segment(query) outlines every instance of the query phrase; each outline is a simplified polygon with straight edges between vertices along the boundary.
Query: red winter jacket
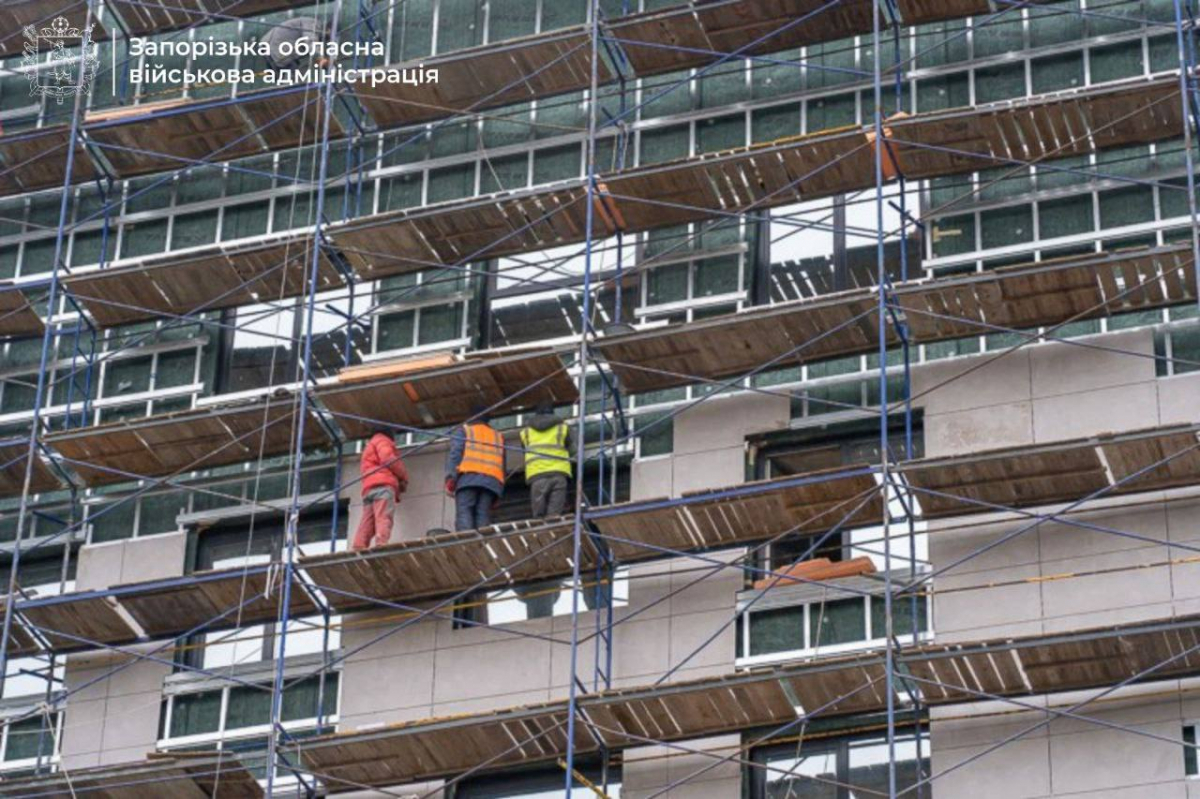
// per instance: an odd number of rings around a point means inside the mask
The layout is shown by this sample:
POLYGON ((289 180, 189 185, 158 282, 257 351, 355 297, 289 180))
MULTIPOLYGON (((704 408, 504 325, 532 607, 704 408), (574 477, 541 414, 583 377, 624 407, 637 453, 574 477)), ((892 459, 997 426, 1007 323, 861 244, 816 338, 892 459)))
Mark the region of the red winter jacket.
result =
POLYGON ((364 447, 361 459, 362 491, 364 496, 372 489, 382 487, 392 487, 396 500, 406 491, 408 483, 408 473, 390 436, 380 433, 373 436, 364 447))

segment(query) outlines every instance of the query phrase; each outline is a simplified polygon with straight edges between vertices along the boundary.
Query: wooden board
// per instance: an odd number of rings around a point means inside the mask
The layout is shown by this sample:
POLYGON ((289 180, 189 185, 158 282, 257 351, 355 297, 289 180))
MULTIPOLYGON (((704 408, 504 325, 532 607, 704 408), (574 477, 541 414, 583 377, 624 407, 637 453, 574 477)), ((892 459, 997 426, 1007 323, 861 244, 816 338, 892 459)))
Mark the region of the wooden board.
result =
MULTIPOLYGON (((581 26, 520 38, 395 65, 390 69, 438 69, 439 81, 415 86, 405 84, 357 85, 355 94, 377 124, 383 127, 395 127, 429 121, 460 113, 498 107, 585 89, 591 82, 591 52, 589 31, 581 26)), ((603 59, 599 66, 600 81, 606 83, 615 77, 603 59)))
POLYGON ((573 403, 578 397, 575 383, 566 370, 557 351, 543 350, 504 357, 475 359, 445 367, 375 381, 355 381, 345 386, 334 384, 318 389, 316 397, 334 416, 348 438, 364 438, 370 435, 374 421, 397 425, 400 429, 437 427, 461 422, 470 417, 473 408, 480 404, 497 406, 493 412, 497 416, 531 409, 544 400, 557 405, 573 403))
MULTIPOLYGON (((364 281, 423 270, 433 266, 457 264, 556 247, 584 240, 586 232, 586 192, 580 181, 570 181, 553 187, 505 193, 489 197, 444 203, 411 210, 382 213, 327 228, 333 243, 364 281)), ((597 216, 597 238, 617 232, 597 216)))
MULTIPOLYGON (((292 449, 296 398, 288 398, 242 406, 189 411, 138 420, 116 422, 46 436, 45 443, 68 461, 66 465, 89 486, 130 481, 133 474, 142 477, 166 476, 287 453, 292 449)), ((315 417, 310 417, 305 425, 305 447, 325 446, 332 443, 315 417)))
POLYGON ((9 283, 0 281, 0 336, 41 336, 44 332, 45 326, 40 316, 33 307, 28 297, 23 291, 9 283))
MULTIPOLYGON (((0 442, 0 496, 20 496, 23 490, 27 466, 28 441, 24 439, 8 439, 0 442)), ((40 458, 35 456, 30 490, 32 494, 58 490, 62 485, 52 468, 40 458)))
POLYGON ((84 595, 73 601, 41 605, 28 605, 20 609, 21 615, 33 625, 54 651, 65 652, 92 649, 99 645, 118 645, 132 643, 138 639, 139 635, 118 612, 115 602, 105 597, 84 595))
MULTIPOLYGON (((323 591, 329 604, 340 612, 373 608, 373 604, 362 597, 403 604, 426 598, 441 597, 460 592, 488 578, 495 587, 570 574, 574 523, 569 519, 501 524, 483 530, 444 534, 421 539, 395 542, 364 552, 338 553, 302 558, 300 564, 316 587, 323 591)), ((590 539, 583 540, 581 564, 585 570, 595 568, 599 554, 590 539)))
MULTIPOLYGON (((148 587, 139 591, 136 585, 118 586, 120 604, 150 638, 167 638, 203 626, 206 632, 247 626, 277 620, 282 601, 282 570, 251 570, 229 569, 215 572, 202 572, 191 575, 194 579, 185 584, 159 588, 148 587)), ((317 608, 297 584, 291 592, 291 616, 296 618, 317 613, 317 608)))
MULTIPOLYGON (((99 116, 84 125, 87 135, 120 178, 187 167, 199 161, 218 163, 259 153, 315 142, 320 136, 323 104, 319 90, 312 87, 297 87, 292 89, 248 93, 235 102, 224 100, 180 104, 176 100, 140 108, 142 113, 126 114, 115 118, 99 116)), ((339 138, 344 130, 334 118, 331 122, 331 138, 339 138)))
MULTIPOLYGON (((690 4, 616 19, 607 25, 638 76, 645 76, 702 66, 727 53, 760 55, 872 32, 871 3, 866 0, 848 0, 830 7, 821 0, 758 0, 754 2, 719 2, 690 4)), ((907 26, 994 12, 985 0, 950 0, 943 2, 928 0, 901 0, 897 4, 901 18, 907 26)))
POLYGON ((791 531, 806 532, 830 529, 846 516, 845 525, 854 526, 877 523, 882 518, 883 506, 875 477, 864 465, 851 475, 851 468, 823 471, 731 487, 685 493, 680 499, 638 501, 606 507, 587 514, 587 518, 603 535, 618 561, 643 559, 662 556, 662 548, 678 551, 703 551, 765 540, 791 531))
POLYGON ((35 796, 47 799, 77 799, 82 796, 95 796, 107 799, 143 799, 151 795, 157 799, 196 799, 206 797, 226 799, 260 799, 264 794, 255 777, 234 754, 207 752, 203 753, 151 754, 145 761, 124 763, 78 769, 41 776, 20 776, 0 780, 0 796, 23 797, 35 796))
MULTIPOLYGON (((923 279, 894 285, 894 301, 904 310, 912 344, 927 344, 996 332, 996 326, 1021 330, 1126 312, 1148 310, 1195 301, 1197 292, 1191 245, 1174 245, 1005 267, 976 275, 945 279, 923 279)), ((793 301, 689 323, 601 338, 595 346, 628 392, 652 391, 707 380, 723 380, 755 371, 772 371, 826 359, 873 352, 878 348, 878 290, 864 288, 810 299, 793 301)), ((888 346, 900 343, 889 314, 887 333, 888 346)))
MULTIPOLYGON (((79 272, 65 278, 64 282, 72 296, 84 305, 98 325, 108 327, 173 315, 180 316, 210 310, 255 304, 269 298, 293 297, 304 293, 311 265, 312 235, 301 234, 251 245, 215 245, 177 254, 166 254, 135 263, 115 264, 111 267, 79 272)), ((344 278, 322 249, 318 266, 318 292, 345 286, 344 278)))
MULTIPOLYGON (((796 664, 660 685, 623 689, 578 697, 577 752, 595 752, 601 743, 611 752, 653 741, 681 741, 760 727, 777 727, 809 715, 823 717, 883 711, 886 707, 884 655, 877 650, 796 664)), ((1031 696, 1109 686, 1177 657, 1154 674, 1156 680, 1200 674, 1200 652, 1176 658, 1200 643, 1200 617, 1191 616, 1069 633, 910 648, 898 655, 897 667, 909 674, 928 705, 940 706, 973 701, 982 693, 1002 697, 1031 696)), ((480 765, 497 768, 542 762, 561 757, 566 747, 567 702, 561 701, 462 716, 409 722, 361 733, 350 731, 300 742, 300 761, 317 773, 331 776, 330 791, 352 790, 351 785, 397 785, 450 776, 480 765)))
POLYGON ((1011 448, 972 455, 912 462, 898 467, 899 474, 914 488, 924 518, 930 518, 1079 501, 1103 490, 1108 495, 1120 495, 1200 484, 1200 425, 1183 425, 1051 444, 1011 448))
POLYGON ((1163 78, 1151 80, 1136 79, 1092 88, 1057 93, 963 109, 917 115, 891 121, 890 145, 904 175, 909 178, 926 178, 1000 167, 1020 167, 1027 163, 1091 153, 1102 149, 1157 141, 1182 128, 1182 113, 1177 81, 1163 78))
MULTIPOLYGON (((68 160, 70 129, 67 125, 57 125, 0 137, 0 196, 9 195, 63 186, 68 160)), ((72 184, 95 179, 99 176, 82 144, 77 142, 72 168, 72 184)))

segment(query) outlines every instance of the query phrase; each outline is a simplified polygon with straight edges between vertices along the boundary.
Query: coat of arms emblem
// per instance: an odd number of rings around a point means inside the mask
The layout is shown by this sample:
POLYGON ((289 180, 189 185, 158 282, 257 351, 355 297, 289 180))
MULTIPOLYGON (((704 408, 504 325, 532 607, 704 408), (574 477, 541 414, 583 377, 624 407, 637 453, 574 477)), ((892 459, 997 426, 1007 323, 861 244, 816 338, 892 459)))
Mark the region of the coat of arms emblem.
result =
POLYGON ((88 93, 99 66, 99 57, 91 37, 93 25, 83 29, 72 26, 65 17, 58 17, 48 26, 38 29, 31 25, 24 28, 25 41, 23 65, 29 68, 30 94, 55 98, 60 105, 81 90, 88 93))

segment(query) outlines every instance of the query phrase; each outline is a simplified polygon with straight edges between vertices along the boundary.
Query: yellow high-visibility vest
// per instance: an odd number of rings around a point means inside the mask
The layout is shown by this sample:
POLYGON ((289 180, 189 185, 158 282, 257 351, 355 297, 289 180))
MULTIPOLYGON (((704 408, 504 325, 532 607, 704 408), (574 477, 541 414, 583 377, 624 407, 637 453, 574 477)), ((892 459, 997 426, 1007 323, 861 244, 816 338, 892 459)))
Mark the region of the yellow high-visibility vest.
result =
POLYGON ((572 473, 570 454, 566 447, 568 428, 565 422, 560 423, 542 431, 528 426, 521 431, 521 439, 525 452, 525 477, 528 482, 539 475, 556 472, 565 474, 569 477, 572 473))

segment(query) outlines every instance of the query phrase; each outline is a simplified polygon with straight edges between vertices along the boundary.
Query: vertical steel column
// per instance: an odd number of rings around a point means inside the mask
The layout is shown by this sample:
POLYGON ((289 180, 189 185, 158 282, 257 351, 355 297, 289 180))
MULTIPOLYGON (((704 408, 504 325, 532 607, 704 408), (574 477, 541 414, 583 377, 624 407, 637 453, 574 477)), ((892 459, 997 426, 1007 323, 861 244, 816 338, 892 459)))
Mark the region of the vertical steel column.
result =
MULTIPOLYGON (((1177 44, 1179 52, 1180 72, 1180 86, 1186 155, 1185 159, 1189 214, 1191 218, 1193 273, 1200 288, 1200 220, 1197 209, 1195 172, 1194 135, 1191 122, 1193 118, 1190 99, 1190 84, 1194 67, 1188 54, 1190 50, 1184 39, 1184 25, 1183 0, 1174 0, 1177 44)), ((1196 303, 1200 306, 1200 294, 1196 303)))
MULTIPOLYGON (((316 204, 314 212, 314 232, 306 298, 303 367, 293 450, 291 497, 285 531, 283 581, 278 619, 279 646, 276 658, 267 753, 267 797, 273 796, 279 757, 279 733, 281 729, 287 634, 292 586, 294 580, 303 453, 311 377, 312 335, 320 262, 321 228, 325 202, 328 167, 330 123, 333 113, 333 74, 325 80, 323 104, 322 134, 319 142, 320 156, 316 204)), ((334 0, 330 41, 337 45, 341 17, 342 0, 334 0)))
POLYGON ((575 762, 575 737, 578 694, 576 670, 578 665, 579 633, 579 604, 582 591, 580 562, 582 551, 586 426, 585 417, 591 299, 591 282, 596 191, 595 168, 595 144, 598 118, 599 0, 590 0, 591 71, 586 164, 587 169, 585 251, 585 263, 581 317, 581 338, 578 355, 578 387, 580 407, 577 423, 577 441, 573 535, 572 612, 567 731, 567 749, 565 761, 565 796, 570 797, 573 790, 575 762))
POLYGON ((890 491, 888 423, 887 368, 887 278, 884 233, 884 137, 881 56, 881 30, 884 0, 878 0, 872 6, 873 22, 872 41, 873 45, 874 155, 878 287, 877 296, 880 411, 880 430, 881 488, 883 495, 882 527, 884 542, 886 648, 885 653, 885 672, 887 723, 886 733, 888 753, 888 798, 897 798, 896 747, 895 662, 893 619, 893 587, 891 573, 891 549, 889 517, 890 491))
MULTIPOLYGON (((59 299, 59 277, 63 254, 66 222, 71 194, 70 190, 81 112, 83 108, 85 70, 81 63, 78 76, 67 147, 67 154, 57 233, 50 279, 46 327, 43 337, 26 460, 26 465, 13 550, 13 554, 0 641, 0 696, 2 696, 8 667, 8 651, 20 562, 21 542, 27 517, 33 468, 38 446, 38 437, 42 408, 46 394, 47 366, 55 337, 53 320, 59 299)), ((80 53, 82 58, 92 43, 87 33, 88 26, 92 24, 95 0, 87 0, 80 53)))

